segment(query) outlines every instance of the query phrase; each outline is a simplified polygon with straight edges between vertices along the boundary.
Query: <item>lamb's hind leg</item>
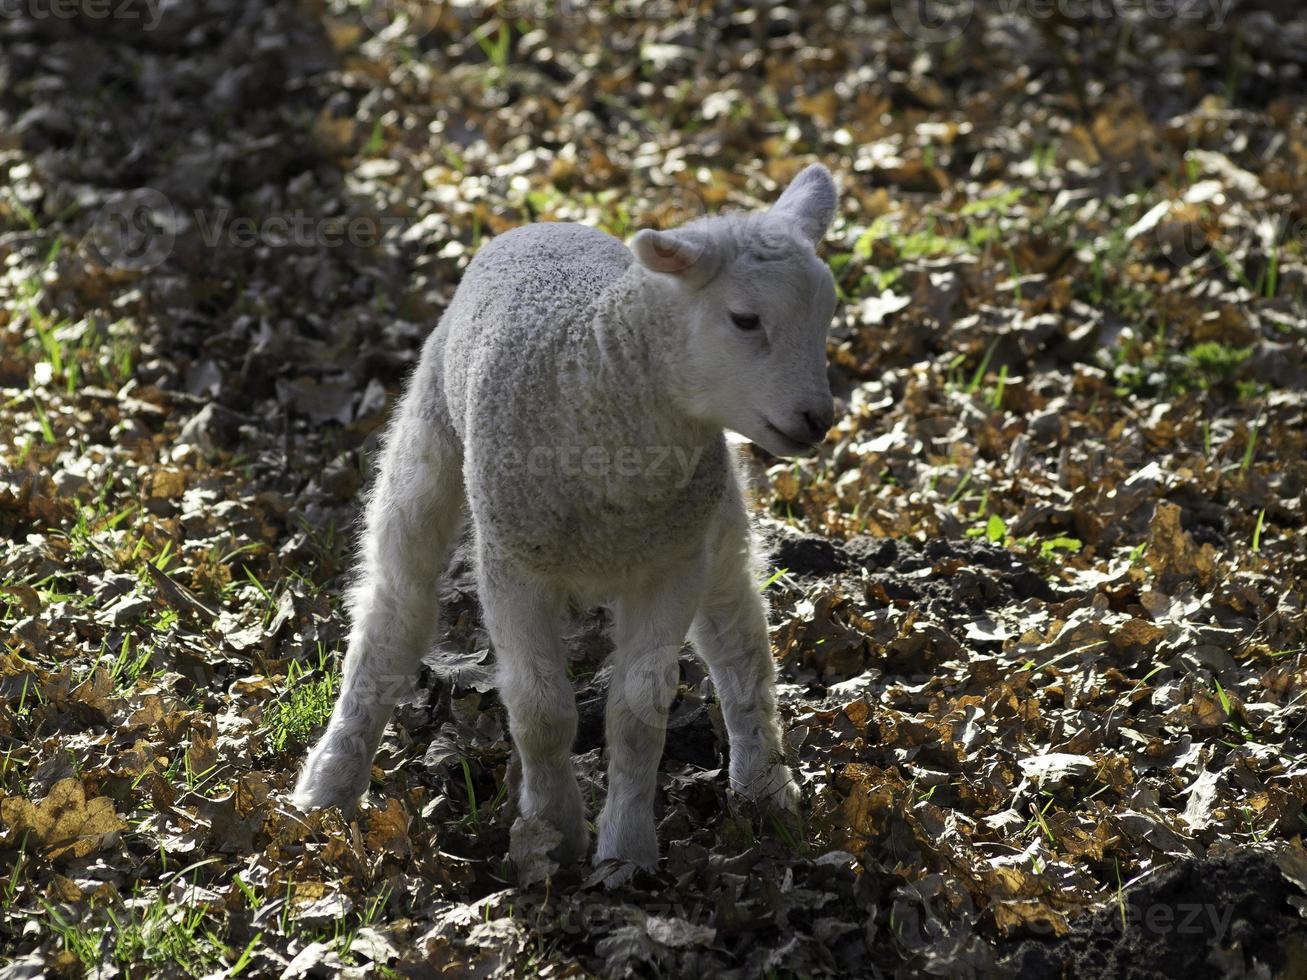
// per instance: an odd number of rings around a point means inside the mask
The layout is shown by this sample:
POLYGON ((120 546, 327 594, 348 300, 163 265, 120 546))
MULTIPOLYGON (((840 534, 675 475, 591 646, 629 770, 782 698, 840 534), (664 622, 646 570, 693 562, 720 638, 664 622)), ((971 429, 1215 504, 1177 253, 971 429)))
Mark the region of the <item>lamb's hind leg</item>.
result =
POLYGON ((595 862, 613 858, 650 868, 658 862, 658 847, 655 830, 654 803, 658 768, 664 744, 668 712, 676 690, 679 656, 696 606, 703 573, 696 560, 675 569, 622 597, 615 607, 614 653, 606 711, 606 742, 609 761, 608 795, 600 820, 595 862))
POLYGON ((729 738, 731 787, 749 798, 791 810, 797 808, 798 788, 784 760, 775 695, 775 667, 771 652, 764 603, 759 590, 751 536, 742 502, 728 499, 715 531, 713 543, 713 567, 690 634, 695 648, 708 667, 714 683, 729 738))
POLYGON ((292 800, 303 810, 335 805, 350 812, 367 788, 372 760, 385 726, 399 698, 411 689, 422 656, 430 649, 438 619, 437 595, 440 580, 465 518, 461 444, 429 405, 437 393, 422 387, 420 374, 405 398, 385 442, 377 482, 365 512, 360 573, 350 595, 351 628, 339 696, 324 734, 309 755, 292 800))
POLYGON ((561 638, 564 597, 559 591, 519 573, 513 564, 494 554, 482 541, 478 575, 483 612, 496 657, 499 692, 508 712, 510 732, 522 770, 518 806, 521 817, 543 819, 563 836, 552 854, 565 863, 583 857, 590 843, 584 807, 571 756, 578 720, 574 693, 566 668, 566 650, 561 638))

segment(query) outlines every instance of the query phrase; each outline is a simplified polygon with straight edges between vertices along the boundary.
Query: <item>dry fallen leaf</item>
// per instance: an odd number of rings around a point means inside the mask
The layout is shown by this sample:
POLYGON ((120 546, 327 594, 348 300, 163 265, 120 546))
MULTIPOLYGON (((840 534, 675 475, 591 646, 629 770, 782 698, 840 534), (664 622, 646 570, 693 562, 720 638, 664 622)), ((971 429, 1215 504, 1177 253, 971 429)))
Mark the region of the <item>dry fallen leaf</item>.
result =
POLYGON ((81 780, 74 776, 57 781, 44 798, 35 803, 14 796, 0 800, 0 816, 7 831, 7 839, 17 845, 26 833, 42 846, 50 858, 82 858, 116 843, 117 835, 128 826, 117 814, 113 801, 104 796, 87 799, 81 780))

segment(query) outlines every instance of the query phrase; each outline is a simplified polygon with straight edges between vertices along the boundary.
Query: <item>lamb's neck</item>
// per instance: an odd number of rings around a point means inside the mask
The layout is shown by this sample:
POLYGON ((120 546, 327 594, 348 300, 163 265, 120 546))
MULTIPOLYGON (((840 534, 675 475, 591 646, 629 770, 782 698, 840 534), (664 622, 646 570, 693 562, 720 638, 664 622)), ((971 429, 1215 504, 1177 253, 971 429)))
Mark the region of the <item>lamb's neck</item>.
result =
POLYGON ((721 429, 693 416, 687 409, 687 399, 681 389, 682 370, 678 358, 686 348, 687 314, 674 289, 635 262, 611 288, 609 299, 599 319, 598 329, 602 353, 617 374, 639 380, 625 395, 640 402, 650 428, 662 437, 689 446, 703 446, 721 434, 721 429))

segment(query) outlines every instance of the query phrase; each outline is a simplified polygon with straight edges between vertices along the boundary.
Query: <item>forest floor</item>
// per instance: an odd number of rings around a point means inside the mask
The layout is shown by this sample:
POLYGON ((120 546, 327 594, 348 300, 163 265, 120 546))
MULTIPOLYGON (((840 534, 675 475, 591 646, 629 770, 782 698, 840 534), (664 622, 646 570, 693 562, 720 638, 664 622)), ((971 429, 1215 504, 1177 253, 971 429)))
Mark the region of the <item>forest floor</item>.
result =
MULTIPOLYGON (((1307 976, 1307 613, 1307 320, 1307 16, 1272 16, 1286 5, 1119 4, 961 4, 945 19, 916 19, 911 2, 800 4, 729 13, 706 3, 512 5, 226 0, 165 4, 9 4, 0 19, 0 787, 0 976, 320 976, 1307 976), (484 240, 526 220, 582 220, 618 234, 763 202, 811 158, 837 172, 843 205, 824 249, 842 298, 829 345, 840 418, 815 458, 782 462, 745 447, 773 567, 766 582, 788 742, 804 788, 797 835, 727 797, 721 719, 705 674, 687 650, 659 785, 661 868, 614 889, 586 868, 541 867, 522 885, 507 866, 509 740, 466 562, 446 582, 443 634, 378 753, 368 805, 356 821, 293 810, 287 788, 334 695, 346 621, 341 606, 358 508, 380 425, 469 259, 484 240)), ((582 718, 577 761, 592 807, 602 796, 603 620, 581 610, 571 640, 582 718)))

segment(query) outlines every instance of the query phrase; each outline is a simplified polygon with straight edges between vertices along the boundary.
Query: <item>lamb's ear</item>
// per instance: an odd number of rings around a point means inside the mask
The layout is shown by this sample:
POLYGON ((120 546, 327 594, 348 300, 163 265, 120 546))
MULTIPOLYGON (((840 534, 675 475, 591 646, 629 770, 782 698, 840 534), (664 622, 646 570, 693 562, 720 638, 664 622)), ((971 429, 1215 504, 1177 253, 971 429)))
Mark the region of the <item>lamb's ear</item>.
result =
POLYGON ((652 271, 689 278, 701 279, 711 275, 708 244, 702 238, 679 231, 659 231, 647 229, 637 233, 630 246, 639 262, 652 271))
POLYGON ((801 232, 815 245, 821 241, 833 220, 837 204, 837 189, 832 176, 825 166, 815 163, 808 166, 793 179, 772 209, 772 213, 781 214, 796 221, 801 232))

